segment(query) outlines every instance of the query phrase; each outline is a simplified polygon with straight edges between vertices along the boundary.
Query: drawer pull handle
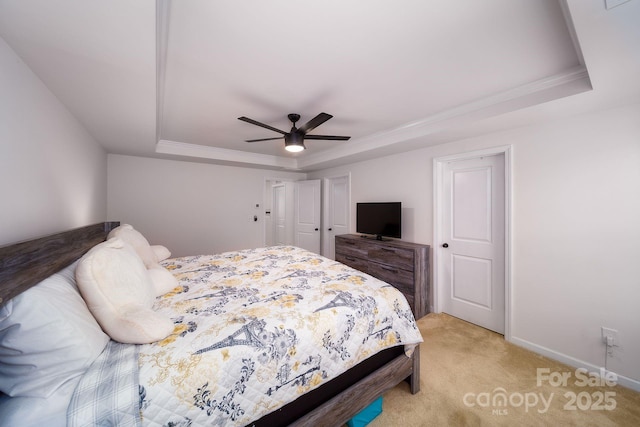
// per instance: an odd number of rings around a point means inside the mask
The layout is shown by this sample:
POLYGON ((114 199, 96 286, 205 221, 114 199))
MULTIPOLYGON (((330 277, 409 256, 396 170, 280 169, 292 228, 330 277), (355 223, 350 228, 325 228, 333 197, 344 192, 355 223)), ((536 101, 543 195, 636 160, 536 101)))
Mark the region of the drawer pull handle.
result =
POLYGON ((382 269, 393 273, 396 274, 398 273, 398 270, 394 269, 381 266, 382 269))
POLYGON ((396 252, 392 249, 384 248, 379 248, 383 251, 388 252, 393 252, 391 253, 396 252))
POLYGON ((345 257, 346 260, 351 261, 356 261, 356 259, 354 258, 349 257, 345 257))

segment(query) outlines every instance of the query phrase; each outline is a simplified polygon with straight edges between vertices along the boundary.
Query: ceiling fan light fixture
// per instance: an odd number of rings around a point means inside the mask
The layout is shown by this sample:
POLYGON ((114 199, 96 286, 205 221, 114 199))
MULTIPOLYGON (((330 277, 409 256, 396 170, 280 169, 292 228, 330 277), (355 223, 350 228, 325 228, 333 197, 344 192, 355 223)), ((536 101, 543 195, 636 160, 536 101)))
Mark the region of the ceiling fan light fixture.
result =
POLYGON ((294 132, 285 136, 285 149, 290 152, 300 152, 305 149, 304 142, 304 138, 300 135, 294 132))
MULTIPOLYGON (((323 112, 319 114, 298 129, 295 125, 300 118, 300 115, 295 113, 288 114, 287 116, 292 123, 292 127, 290 132, 286 132, 268 125, 249 118, 244 116, 237 119, 260 127, 265 128, 283 135, 285 140, 285 149, 290 152, 296 153, 305 150, 304 141, 305 137, 309 139, 320 140, 346 141, 350 139, 350 136, 321 135, 308 135, 306 134, 333 117, 332 115, 323 112)), ((253 139, 245 140, 249 143, 275 140, 283 138, 282 137, 253 139)))
POLYGON ((292 152, 300 152, 304 150, 306 148, 302 145, 286 145, 285 148, 287 151, 292 152))

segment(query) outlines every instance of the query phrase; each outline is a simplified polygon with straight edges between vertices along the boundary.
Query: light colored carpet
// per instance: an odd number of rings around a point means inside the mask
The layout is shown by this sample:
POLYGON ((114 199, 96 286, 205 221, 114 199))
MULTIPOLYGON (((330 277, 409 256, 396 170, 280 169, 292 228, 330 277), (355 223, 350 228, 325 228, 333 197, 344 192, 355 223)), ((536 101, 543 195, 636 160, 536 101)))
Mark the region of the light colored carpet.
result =
POLYGON ((500 335, 445 314, 430 314, 417 321, 425 342, 421 346, 421 391, 415 395, 410 394, 406 382, 384 394, 383 413, 370 423, 370 427, 417 426, 640 426, 640 394, 624 387, 610 385, 596 386, 592 383, 583 385, 583 376, 573 368, 510 344, 500 335), (548 376, 538 385, 537 368, 546 369, 548 376), (566 386, 560 385, 562 374, 566 377, 566 386), (506 402, 499 400, 501 396, 506 398, 506 402))

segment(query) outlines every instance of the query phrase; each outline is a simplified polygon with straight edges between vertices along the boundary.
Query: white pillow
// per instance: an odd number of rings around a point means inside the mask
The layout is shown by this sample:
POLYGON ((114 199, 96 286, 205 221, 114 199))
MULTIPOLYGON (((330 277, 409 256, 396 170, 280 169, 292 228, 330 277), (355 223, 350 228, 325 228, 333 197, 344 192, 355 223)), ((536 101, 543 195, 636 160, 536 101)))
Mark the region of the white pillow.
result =
POLYGON ((76 262, 17 296, 0 308, 0 390, 8 395, 47 398, 66 382, 83 374, 88 367, 103 350, 109 339, 92 316, 77 289, 74 277, 76 262))
POLYGON ((110 232, 107 240, 112 238, 117 237, 132 246, 147 268, 152 268, 158 264, 159 260, 156 254, 145 237, 138 231, 128 224, 124 224, 118 227, 117 227, 110 232))
MULTIPOLYGON (((89 309, 103 329, 111 338, 119 342, 141 344, 153 342, 163 339, 173 331, 174 325, 170 319, 152 310, 157 291, 150 274, 132 247, 119 238, 112 238, 107 241, 95 246, 80 259, 76 272, 76 277, 79 289, 89 309)), ((157 286, 161 288, 167 284, 163 283, 157 286)))
POLYGON ((79 376, 65 383, 52 394, 49 398, 31 397, 22 397, 24 396, 12 397, 4 396, 0 397, 0 425, 7 426, 34 427, 40 427, 44 425, 47 427, 67 427, 67 410, 75 389, 80 380, 79 376))

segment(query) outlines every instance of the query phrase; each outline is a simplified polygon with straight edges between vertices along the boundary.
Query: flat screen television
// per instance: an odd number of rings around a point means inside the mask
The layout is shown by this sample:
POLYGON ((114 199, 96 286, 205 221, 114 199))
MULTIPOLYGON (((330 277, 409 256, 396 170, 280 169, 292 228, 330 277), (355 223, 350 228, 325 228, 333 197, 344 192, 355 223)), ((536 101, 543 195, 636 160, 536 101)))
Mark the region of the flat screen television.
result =
POLYGON ((401 238, 401 202, 367 202, 365 203, 357 203, 356 208, 356 232, 375 236, 379 241, 384 237, 401 238))

